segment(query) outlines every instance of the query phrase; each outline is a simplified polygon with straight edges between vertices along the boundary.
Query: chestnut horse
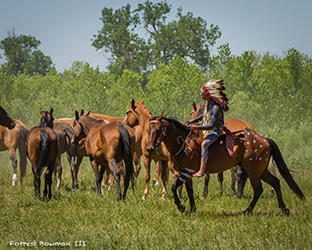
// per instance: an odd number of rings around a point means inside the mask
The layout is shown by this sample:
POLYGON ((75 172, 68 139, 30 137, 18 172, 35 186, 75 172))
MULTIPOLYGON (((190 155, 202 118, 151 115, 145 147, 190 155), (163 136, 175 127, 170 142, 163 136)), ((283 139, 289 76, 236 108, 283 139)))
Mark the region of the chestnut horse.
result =
MULTIPOLYGON (((110 123, 115 121, 122 122, 123 122, 123 118, 115 117, 113 117, 101 114, 95 113, 90 113, 90 111, 87 111, 85 114, 83 110, 81 110, 81 114, 90 116, 91 117, 98 120, 102 120, 106 123, 110 123)), ((105 188, 111 189, 110 188, 114 181, 114 175, 110 170, 110 168, 106 168, 106 175, 105 180, 103 177, 102 184, 105 188)), ((117 162, 117 167, 121 175, 121 177, 123 177, 124 171, 123 164, 121 160, 118 164, 117 162)))
MULTIPOLYGON (((78 176, 79 168, 81 164, 83 157, 84 157, 88 156, 85 149, 85 144, 86 138, 82 138, 78 143, 76 146, 75 150, 76 154, 75 155, 76 161, 73 165, 71 152, 67 152, 67 157, 70 162, 71 169, 73 182, 73 188, 78 189, 78 176)), ((107 123, 109 123, 113 121, 118 121, 122 122, 123 120, 122 118, 114 117, 112 117, 100 114, 94 113, 90 113, 90 111, 84 112, 82 109, 80 115, 84 115, 89 116, 98 120, 102 120, 106 122, 107 123)), ((109 168, 107 168, 106 173, 106 178, 104 183, 102 184, 106 187, 110 188, 113 182, 113 176, 109 168), (110 183, 108 179, 110 175, 112 177, 110 183)), ((54 120, 54 124, 59 123, 65 123, 69 124, 72 128, 73 131, 73 128, 74 118, 62 118, 54 120)), ((59 161, 56 167, 57 175, 58 173, 58 178, 57 182, 59 183, 61 182, 62 168, 59 161)), ((123 174, 122 167, 122 162, 121 162, 117 164, 118 168, 121 172, 121 174, 123 174)), ((67 150, 71 150, 68 146, 67 144, 66 146, 65 146, 67 150)), ((56 125, 53 129, 57 129, 56 125)), ((66 135, 70 136, 69 134, 66 135)))
MULTIPOLYGON (((230 169, 231 173, 231 188, 234 194, 239 198, 241 198, 243 194, 243 190, 247 180, 248 176, 246 170, 237 165, 230 169), (237 191, 236 193, 235 184, 237 180, 237 191)), ((256 132, 253 126, 248 122, 242 119, 233 118, 225 120, 224 125, 228 130, 235 132, 235 131, 247 129, 253 132, 256 132)), ((204 110, 204 105, 195 104, 193 101, 193 108, 190 113, 192 120, 202 114, 204 110)), ((209 174, 205 174, 204 190, 203 194, 205 197, 208 193, 209 174)), ((221 195, 223 191, 222 187, 223 177, 223 172, 218 174, 219 188, 221 195)), ((268 169, 274 176, 277 176, 274 164, 270 161, 268 169)), ((271 192, 274 192, 273 188, 271 192)))
MULTIPOLYGON (((261 180, 271 185, 274 189, 276 193, 279 207, 285 214, 289 214, 289 209, 286 208, 282 196, 279 179, 272 175, 268 170, 269 159, 271 154, 281 174, 291 189, 303 200, 305 200, 304 195, 291 175, 282 157, 280 150, 274 141, 247 130, 235 132, 233 153, 232 157, 228 152, 226 144, 226 134, 219 137, 209 148, 210 156, 207 163, 205 173, 219 173, 229 169, 238 164, 242 166, 247 172, 254 191, 253 198, 245 213, 251 213, 255 206, 263 190, 261 180)), ((192 183, 192 174, 198 171, 200 167, 202 133, 197 130, 191 130, 189 127, 174 119, 166 118, 161 114, 160 116, 151 118, 148 129, 148 133, 149 139, 147 149, 151 154, 155 153, 161 142, 165 144, 170 153, 171 158, 175 161, 175 168, 180 174, 178 178, 171 187, 174 195, 176 205, 181 212, 185 212, 185 207, 181 202, 177 194, 177 188, 185 182, 190 202, 190 211, 196 211, 195 200, 194 202, 192 183)))
POLYGON ((29 159, 31 163, 32 169, 34 175, 34 179, 35 195, 40 197, 40 186, 41 182, 40 177, 42 173, 43 168, 47 165, 47 168, 44 175, 45 179, 44 197, 51 199, 52 195, 51 187, 52 185, 52 176, 57 159, 58 155, 58 151, 57 136, 53 128, 53 108, 51 108, 49 112, 44 110, 41 107, 40 112, 42 116, 41 118, 40 125, 32 128, 29 132, 27 137, 26 146, 26 152, 29 159))
POLYGON ((6 127, 11 130, 12 129, 16 126, 15 122, 8 114, 2 106, 0 104, 0 125, 6 127))
POLYGON ((26 158, 25 144, 28 131, 27 127, 21 121, 17 120, 13 120, 1 106, 0 107, 0 151, 4 151, 8 150, 9 156, 12 162, 13 169, 13 173, 12 186, 14 186, 17 179, 17 166, 16 149, 19 148, 20 164, 20 184, 22 184, 23 178, 25 176, 26 170, 27 156, 26 158))
POLYGON ((97 120, 91 117, 83 115, 79 115, 77 111, 75 111, 75 119, 73 124, 74 130, 74 134, 72 142, 75 147, 82 138, 86 137, 85 147, 86 153, 90 158, 90 162, 95 174, 95 177, 98 195, 101 195, 101 182, 105 171, 108 166, 113 173, 117 183, 117 199, 121 199, 120 180, 120 174, 117 168, 117 163, 124 160, 126 168, 125 167, 124 190, 122 198, 125 198, 128 187, 131 179, 133 185, 133 176, 134 172, 132 159, 134 150, 134 143, 135 137, 131 128, 122 123, 117 121, 108 123, 107 124, 102 120, 97 120), (101 166, 99 171, 99 165, 101 166))
POLYGON ((150 170, 150 165, 152 160, 157 161, 161 164, 161 177, 163 185, 162 197, 165 198, 167 191, 166 187, 168 179, 168 166, 173 174, 175 180, 179 174, 174 170, 173 163, 170 159, 170 155, 164 144, 162 142, 159 146, 156 154, 150 154, 146 149, 147 144, 148 140, 148 133, 147 129, 149 124, 149 120, 152 116, 151 114, 143 104, 144 101, 140 102, 135 101, 132 99, 130 108, 126 112, 126 116, 123 122, 131 127, 140 125, 135 132, 140 133, 140 137, 136 134, 136 138, 141 137, 141 147, 143 156, 143 160, 145 168, 145 188, 142 200, 146 199, 149 192, 150 170))

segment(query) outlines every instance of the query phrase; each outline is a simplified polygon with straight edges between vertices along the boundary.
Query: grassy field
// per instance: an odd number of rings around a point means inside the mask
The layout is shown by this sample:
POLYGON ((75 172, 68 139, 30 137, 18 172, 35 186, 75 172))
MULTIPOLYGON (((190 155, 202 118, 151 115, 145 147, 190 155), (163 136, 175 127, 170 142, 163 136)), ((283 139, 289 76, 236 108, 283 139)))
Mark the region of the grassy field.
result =
MULTIPOLYGON (((23 186, 11 187, 12 169, 7 152, 1 152, 0 157, 0 249, 103 249, 282 249, 312 249, 311 196, 312 182, 311 184, 312 171, 309 163, 300 167, 300 171, 292 174, 306 196, 307 201, 303 202, 291 191, 284 180, 280 177, 284 200, 291 213, 290 216, 284 216, 278 207, 276 197, 272 197, 269 186, 264 183, 264 191, 254 210, 253 214, 245 216, 240 213, 249 206, 252 196, 252 190, 250 184, 246 185, 244 198, 240 199, 233 196, 230 187, 230 175, 226 173, 224 179, 224 196, 219 195, 216 175, 212 176, 208 198, 202 199, 203 179, 194 179, 194 187, 197 209, 196 213, 180 213, 174 204, 173 196, 170 189, 172 182, 171 177, 168 186, 168 196, 166 200, 161 199, 161 187, 157 186, 150 189, 150 195, 146 201, 141 201, 144 188, 144 168, 141 173, 134 193, 130 189, 125 201, 117 203, 115 186, 110 190, 104 190, 102 197, 97 197, 94 180, 94 175, 87 159, 83 161, 79 175, 80 191, 71 190, 71 179, 68 163, 63 159, 63 185, 59 192, 54 191, 52 199, 48 202, 34 198, 33 176, 28 162, 26 176, 23 186)), ((189 202, 184 188, 183 193, 183 202, 189 210, 189 202)))

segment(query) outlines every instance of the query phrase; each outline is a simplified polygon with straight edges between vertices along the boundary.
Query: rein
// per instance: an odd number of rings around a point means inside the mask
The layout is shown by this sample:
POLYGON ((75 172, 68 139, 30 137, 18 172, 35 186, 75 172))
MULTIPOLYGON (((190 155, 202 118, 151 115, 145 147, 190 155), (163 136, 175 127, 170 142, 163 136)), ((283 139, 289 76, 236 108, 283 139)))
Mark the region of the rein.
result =
MULTIPOLYGON (((148 123, 152 124, 159 123, 161 124, 161 133, 162 133, 165 138, 166 136, 166 127, 162 124, 164 123, 160 123, 162 122, 155 120, 153 120, 148 123)), ((156 147, 158 147, 161 142, 160 143, 159 139, 158 137, 157 142, 155 146, 156 147)))
MULTIPOLYGON (((186 143, 187 139, 188 139, 194 142, 200 151, 200 146, 197 141, 190 138, 190 136, 192 133, 192 131, 191 130, 187 136, 186 137, 184 141, 182 137, 183 142, 180 149, 178 151, 174 156, 177 156, 182 151, 184 146, 186 143)), ((150 124, 154 124, 159 123, 161 124, 161 128, 162 130, 161 132, 165 138, 166 136, 166 128, 160 121, 156 120, 152 120, 151 122, 150 120, 150 124)), ((159 139, 158 137, 155 147, 159 147, 158 146, 161 142, 160 143, 159 139)), ((179 145, 180 144, 179 142, 179 138, 183 136, 179 136, 177 139, 179 145)))
MULTIPOLYGON (((180 149, 174 156, 176 156, 181 152, 183 148, 186 143, 187 138, 188 139, 194 142, 198 148, 200 150, 201 150, 200 147, 200 146, 197 141, 190 138, 190 136, 192 133, 192 131, 190 131, 190 132, 187 136, 183 142, 183 143, 180 149)), ((177 141, 179 137, 180 138, 179 136, 177 139, 177 141)))
MULTIPOLYGON (((186 142, 186 141, 189 137, 192 131, 190 131, 190 132, 185 139, 182 144, 180 150, 173 156, 177 156, 182 150, 186 142)), ((180 138, 179 136, 177 139, 178 142, 178 138, 180 138)), ((182 139, 183 141, 183 138, 182 139)))

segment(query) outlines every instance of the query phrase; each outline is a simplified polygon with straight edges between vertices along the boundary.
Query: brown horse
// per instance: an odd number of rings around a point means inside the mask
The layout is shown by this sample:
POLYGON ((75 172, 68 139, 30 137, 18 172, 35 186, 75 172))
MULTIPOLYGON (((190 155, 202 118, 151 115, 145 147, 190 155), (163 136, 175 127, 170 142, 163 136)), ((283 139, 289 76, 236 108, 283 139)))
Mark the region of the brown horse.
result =
POLYGON ((28 131, 27 127, 19 120, 14 120, 8 115, 4 109, 0 105, 0 119, 1 123, 0 128, 0 151, 4 151, 8 150, 9 156, 12 162, 13 170, 13 178, 12 185, 14 186, 17 179, 17 166, 16 149, 19 148, 20 162, 20 184, 22 184, 23 178, 25 176, 26 170, 27 156, 26 158, 25 144, 28 131))
MULTIPOLYGON (((248 176, 246 170, 237 165, 230 169, 231 173, 231 188, 234 194, 239 198, 241 198, 243 194, 243 190, 247 180, 248 176), (235 184, 237 180, 237 191, 236 193, 235 184)), ((224 125, 227 129, 234 132, 240 130, 244 130, 246 129, 251 131, 256 132, 253 126, 248 122, 242 119, 233 118, 225 120, 224 125)), ((204 109, 204 105, 195 104, 193 101, 193 108, 190 113, 192 120, 199 116, 199 115, 203 113, 204 109)), ((205 197, 208 193, 209 174, 205 174, 204 190, 203 194, 205 197)), ((219 173, 218 176, 219 186, 219 190, 222 195, 223 190, 222 186, 223 178, 223 173, 219 173)), ((274 164, 270 161, 268 169, 274 176, 277 176, 274 164)), ((274 192, 273 188, 271 192, 274 192)))
MULTIPOLYGON (((289 209, 286 208, 282 196, 279 180, 269 172, 267 168, 271 154, 281 174, 291 189, 303 200, 305 199, 304 195, 294 180, 289 171, 275 142, 251 131, 244 130, 235 133, 235 139, 232 157, 228 152, 226 144, 226 135, 223 135, 212 144, 209 149, 210 155, 205 169, 206 173, 220 173, 238 164, 242 166, 247 172, 254 191, 253 198, 249 206, 244 212, 251 213, 263 191, 261 180, 271 185, 274 189, 276 193, 279 207, 285 214, 289 214, 289 209)), ((185 212, 185 207, 181 202, 177 194, 177 188, 185 182, 190 202, 190 211, 196 211, 195 200, 194 202, 192 183, 192 174, 198 171, 200 166, 201 154, 200 143, 202 139, 202 133, 197 130, 191 130, 189 127, 174 119, 166 118, 165 119, 162 114, 158 117, 154 117, 150 120, 148 130, 149 139, 147 149, 151 154, 155 152, 162 141, 166 146, 170 153, 171 157, 175 162, 175 168, 180 174, 179 178, 172 184, 172 189, 177 207, 181 212, 185 212)))
MULTIPOLYGON (((247 172, 238 165, 230 169, 231 173, 231 188, 234 194, 241 198, 243 193, 243 189, 245 185, 247 177, 247 172), (235 184, 237 179, 238 181, 238 189, 236 193, 235 184)), ((254 132, 255 132, 255 130, 251 124, 241 119, 227 119, 229 120, 225 120, 225 122, 224 126, 230 130, 230 131, 234 131, 248 129, 254 132)), ((194 100, 192 104, 193 108, 190 113, 192 121, 194 119, 200 115, 204 112, 205 105, 195 104, 194 100)), ((203 194, 205 198, 208 194, 208 187, 210 178, 210 174, 205 174, 204 177, 204 189, 203 194)), ((218 172, 219 191, 221 195, 223 193, 223 189, 222 185, 223 181, 223 172, 219 173, 218 172)))
MULTIPOLYGON (((73 167, 72 162, 70 162, 71 166, 72 175, 73 181, 73 188, 78 189, 78 176, 79 168, 81 164, 83 157, 87 157, 88 156, 85 149, 85 144, 86 138, 82 138, 78 143, 76 146, 75 150, 76 154, 76 161, 74 165, 74 171, 72 171, 73 167)), ((118 121, 122 122, 123 120, 122 118, 114 117, 112 117, 100 114, 94 113, 90 113, 90 111, 84 112, 82 109, 80 115, 84 115, 89 116, 98 120, 102 120, 108 123, 115 121, 118 121)), ((106 171, 106 176, 105 180, 103 177, 102 185, 105 187, 109 189, 112 184, 114 179, 112 174, 109 168, 107 168, 106 171)), ((54 120, 54 123, 66 123, 73 127, 73 125, 75 117, 73 118, 62 118, 54 120)), ((117 163, 117 167, 119 170, 122 177, 123 175, 123 166, 122 162, 117 163)), ((62 172, 58 164, 56 168, 56 169, 58 173, 58 182, 60 182, 60 176, 62 172)))
POLYGON ((14 128, 16 124, 14 120, 10 117, 3 107, 0 104, 0 125, 6 127, 11 130, 12 129, 14 128))
POLYGON ((53 129, 56 133, 57 137, 59 152, 57 159, 54 173, 56 178, 56 172, 57 174, 57 182, 56 189, 59 190, 61 185, 62 170, 61 157, 62 154, 65 153, 68 161, 70 165, 70 167, 72 178, 72 188, 77 190, 78 188, 77 173, 78 173, 77 168, 75 163, 76 157, 75 151, 72 147, 71 141, 74 133, 73 127, 68 123, 66 122, 60 122, 60 120, 56 121, 54 121, 53 129))
MULTIPOLYGON (((119 122, 123 122, 123 118, 115 117, 113 117, 101 114, 95 113, 90 113, 90 111, 89 111, 85 113, 81 109, 81 114, 90 116, 91 117, 98 120, 102 120, 106 123, 109 123, 117 121, 119 122)), ((110 170, 109 168, 106 168, 106 172, 105 170, 106 175, 105 179, 103 178, 102 182, 102 186, 103 186, 108 189, 110 189, 114 181, 114 175, 110 170)), ((124 171, 124 169, 122 161, 121 160, 118 164, 117 162, 117 167, 120 173, 121 177, 123 177, 124 171)))
POLYGON ((45 179, 44 197, 51 199, 52 195, 51 187, 52 185, 52 176, 57 159, 58 153, 57 135, 53 129, 53 108, 51 108, 49 112, 44 110, 41 107, 40 112, 42 116, 40 121, 40 125, 32 128, 29 132, 27 138, 26 145, 27 155, 31 163, 32 169, 34 175, 34 179, 35 195, 40 197, 40 183, 41 185, 40 177, 42 173, 43 168, 47 165, 47 168, 44 175, 45 179))
POLYGON ((132 159, 134 150, 134 143, 135 137, 131 128, 122 123, 117 121, 106 124, 103 120, 97 120, 91 117, 83 115, 79 115, 77 111, 75 111, 75 118, 73 126, 74 128, 74 134, 72 142, 75 146, 82 138, 86 137, 85 147, 86 153, 90 158, 90 162, 95 174, 95 177, 98 195, 101 195, 101 183, 104 172, 108 166, 113 173, 117 183, 117 199, 121 199, 120 180, 120 174, 117 168, 117 163, 124 160, 125 164, 124 192, 122 197, 125 198, 129 183, 133 176, 134 172, 132 159), (101 166, 99 171, 99 165, 101 166))
POLYGON ((179 174, 174 170, 173 163, 170 159, 170 155, 164 144, 162 142, 159 147, 156 154, 150 154, 146 149, 148 141, 148 133, 147 129, 149 124, 149 120, 152 116, 151 114, 143 104, 144 101, 140 102, 137 102, 132 99, 131 106, 126 112, 126 116, 123 122, 131 127, 139 126, 136 131, 136 133, 140 133, 140 135, 136 134, 136 138, 141 138, 141 147, 143 156, 143 160, 145 168, 145 188, 142 200, 146 199, 149 191, 150 171, 150 165, 152 160, 159 162, 161 165, 161 177, 163 185, 162 196, 164 198, 168 192, 166 187, 168 178, 168 166, 173 174, 175 180, 179 174))

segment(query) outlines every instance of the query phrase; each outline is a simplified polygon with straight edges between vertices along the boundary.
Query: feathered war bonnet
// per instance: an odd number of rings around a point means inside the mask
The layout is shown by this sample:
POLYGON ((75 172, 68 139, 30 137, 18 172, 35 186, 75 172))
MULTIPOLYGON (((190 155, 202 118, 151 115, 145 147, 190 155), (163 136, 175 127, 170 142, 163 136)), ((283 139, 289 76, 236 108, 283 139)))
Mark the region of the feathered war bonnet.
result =
POLYGON ((226 94, 223 93, 223 90, 225 90, 224 81, 224 79, 215 80, 213 79, 209 81, 201 88, 201 93, 208 96, 215 101, 220 104, 225 112, 229 110, 228 103, 228 97, 227 99, 226 94))

